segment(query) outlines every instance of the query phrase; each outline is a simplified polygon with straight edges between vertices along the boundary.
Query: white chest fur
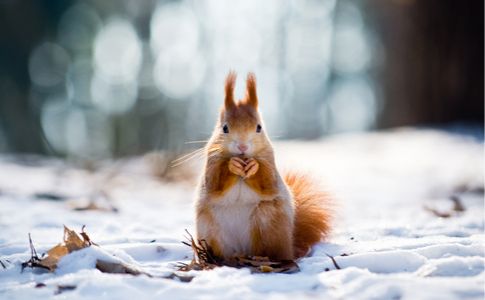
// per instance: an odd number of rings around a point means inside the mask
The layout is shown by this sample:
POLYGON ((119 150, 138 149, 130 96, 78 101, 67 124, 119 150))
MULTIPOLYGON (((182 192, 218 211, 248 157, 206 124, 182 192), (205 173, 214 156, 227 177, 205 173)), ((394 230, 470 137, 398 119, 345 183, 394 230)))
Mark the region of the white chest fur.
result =
POLYGON ((241 254, 245 253, 249 255, 251 251, 251 219, 254 209, 261 200, 259 195, 253 190, 247 186, 242 177, 222 198, 214 207, 213 214, 215 220, 220 230, 219 241, 225 257, 230 256, 235 253, 241 254))

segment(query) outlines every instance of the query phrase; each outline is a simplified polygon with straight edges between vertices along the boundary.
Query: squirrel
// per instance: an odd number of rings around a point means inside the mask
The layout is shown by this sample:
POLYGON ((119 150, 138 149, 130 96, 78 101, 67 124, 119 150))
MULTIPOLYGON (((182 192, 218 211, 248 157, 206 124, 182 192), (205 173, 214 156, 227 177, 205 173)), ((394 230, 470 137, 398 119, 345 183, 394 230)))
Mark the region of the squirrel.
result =
POLYGON ((230 72, 225 81, 225 97, 219 120, 212 135, 205 148, 206 162, 198 187, 197 197, 195 202, 196 216, 196 240, 200 241, 205 240, 217 257, 228 258, 236 253, 254 256, 268 257, 271 261, 292 260, 308 255, 312 246, 329 235, 334 218, 331 196, 320 188, 316 181, 306 174, 295 172, 287 173, 284 180, 276 169, 273 147, 266 133, 258 108, 258 100, 256 90, 256 79, 253 73, 248 74, 246 82, 247 88, 245 100, 235 103, 233 94, 236 78, 235 72, 230 72))

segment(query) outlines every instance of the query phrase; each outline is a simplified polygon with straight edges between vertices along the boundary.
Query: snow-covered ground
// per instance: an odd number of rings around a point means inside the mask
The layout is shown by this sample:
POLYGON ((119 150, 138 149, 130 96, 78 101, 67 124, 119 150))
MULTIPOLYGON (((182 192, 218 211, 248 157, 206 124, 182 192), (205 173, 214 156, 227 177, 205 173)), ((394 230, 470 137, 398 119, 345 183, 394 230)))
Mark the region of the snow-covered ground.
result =
MULTIPOLYGON (((192 257, 191 249, 183 244, 185 229, 194 232, 192 201, 194 193, 192 180, 167 183, 153 176, 154 155, 80 167, 59 160, 9 155, 0 156, 0 262, 0 295, 1 299, 49 299, 53 297, 75 299, 301 299, 484 299, 484 144, 468 137, 450 135, 439 131, 404 129, 389 132, 340 135, 318 141, 304 142, 288 141, 276 143, 277 163, 283 171, 290 168, 308 170, 318 175, 341 201, 339 228, 330 242, 316 244, 310 257, 298 261, 301 272, 293 274, 250 274, 249 270, 224 267, 209 271, 190 271, 195 278, 190 283, 145 276, 105 274, 94 268, 97 258, 114 256, 154 276, 163 276, 172 273, 178 261, 189 261, 192 257), (91 247, 63 256, 53 274, 27 268, 21 274, 21 263, 30 260, 28 232, 38 253, 42 254, 63 240, 63 224, 79 233, 84 224, 85 230, 102 249, 91 247), (90 198, 106 210, 72 210, 88 204, 90 198), (454 212, 450 196, 457 196, 465 208, 465 212, 454 212), (426 206, 442 213, 453 212, 451 217, 439 217, 424 208, 426 206), (56 295, 58 285, 77 287, 56 295), (333 256, 341 269, 337 270, 327 254, 333 256), (59 200, 45 199, 50 195, 60 196, 59 200), (35 287, 40 282, 46 286, 35 287)), ((197 173, 201 166, 192 162, 185 166, 184 175, 190 167, 197 173)))

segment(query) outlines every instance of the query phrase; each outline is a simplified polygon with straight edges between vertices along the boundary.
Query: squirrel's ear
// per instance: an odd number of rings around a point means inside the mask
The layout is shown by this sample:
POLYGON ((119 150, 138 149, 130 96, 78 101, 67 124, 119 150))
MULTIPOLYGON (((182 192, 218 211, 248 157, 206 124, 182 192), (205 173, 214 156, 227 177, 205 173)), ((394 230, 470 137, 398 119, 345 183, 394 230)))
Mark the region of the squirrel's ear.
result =
POLYGON ((246 82, 247 86, 246 100, 245 102, 249 104, 255 108, 257 108, 258 104, 258 102, 256 90, 256 78, 253 72, 249 73, 248 74, 246 82))
POLYGON ((224 104, 226 109, 237 106, 236 105, 234 99, 234 95, 233 93, 236 79, 237 75, 234 71, 230 71, 226 79, 225 84, 225 100, 224 104))

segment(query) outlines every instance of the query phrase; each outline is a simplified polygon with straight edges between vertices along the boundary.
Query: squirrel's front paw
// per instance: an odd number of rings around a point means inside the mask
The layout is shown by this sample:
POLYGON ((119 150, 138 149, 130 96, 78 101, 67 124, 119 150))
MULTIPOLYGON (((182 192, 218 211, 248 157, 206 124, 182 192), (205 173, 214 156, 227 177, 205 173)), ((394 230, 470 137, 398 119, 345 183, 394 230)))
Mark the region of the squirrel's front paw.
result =
POLYGON ((229 162, 229 170, 233 173, 237 175, 244 176, 242 177, 246 176, 245 167, 243 167, 247 165, 245 161, 244 163, 244 160, 238 157, 232 157, 229 162))
POLYGON ((245 178, 249 178, 255 174, 256 174, 259 169, 259 163, 253 158, 248 158, 250 159, 246 160, 246 165, 244 169, 245 174, 246 172, 245 178))

